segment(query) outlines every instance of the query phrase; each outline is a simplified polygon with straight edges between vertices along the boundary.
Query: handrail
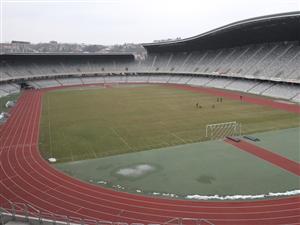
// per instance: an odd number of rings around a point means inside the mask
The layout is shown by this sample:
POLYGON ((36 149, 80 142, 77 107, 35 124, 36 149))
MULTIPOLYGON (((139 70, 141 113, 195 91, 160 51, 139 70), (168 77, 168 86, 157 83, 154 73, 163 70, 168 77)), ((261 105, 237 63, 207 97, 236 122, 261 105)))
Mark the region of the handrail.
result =
MULTIPOLYGON (((77 224, 86 225, 84 224, 93 225, 151 225, 137 222, 136 223, 116 222, 104 220, 88 219, 77 217, 62 215, 50 212, 43 212, 36 208, 30 204, 26 203, 14 202, 8 200, 9 208, 1 207, 0 205, 0 210, 4 211, 5 213, 10 214, 13 220, 16 220, 16 216, 22 216, 27 220, 25 221, 30 221, 30 217, 37 218, 40 224, 43 224, 43 220, 48 220, 52 221, 52 224, 62 223, 68 225, 73 224, 77 224)), ((197 218, 184 218, 176 217, 169 220, 163 223, 154 223, 157 225, 184 225, 186 221, 192 222, 196 225, 215 225, 206 219, 202 218, 201 219, 197 218)), ((0 211, 1 220, 3 220, 2 216, 3 212, 0 211)))

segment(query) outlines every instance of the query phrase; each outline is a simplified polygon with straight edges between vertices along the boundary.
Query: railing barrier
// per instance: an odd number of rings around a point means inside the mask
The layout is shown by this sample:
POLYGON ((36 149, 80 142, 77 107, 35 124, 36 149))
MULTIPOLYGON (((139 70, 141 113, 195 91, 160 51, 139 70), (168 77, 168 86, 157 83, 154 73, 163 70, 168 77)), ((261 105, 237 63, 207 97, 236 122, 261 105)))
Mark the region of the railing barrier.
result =
POLYGON ((178 218, 173 218, 163 223, 150 223, 146 224, 137 222, 136 223, 116 222, 104 220, 86 219, 70 216, 61 215, 51 212, 42 212, 31 205, 26 203, 21 203, 8 201, 8 207, 0 206, 0 210, 1 224, 3 225, 9 221, 18 221, 27 222, 34 225, 96 225, 187 225, 215 225, 206 219, 190 218, 184 218, 176 217, 178 218))

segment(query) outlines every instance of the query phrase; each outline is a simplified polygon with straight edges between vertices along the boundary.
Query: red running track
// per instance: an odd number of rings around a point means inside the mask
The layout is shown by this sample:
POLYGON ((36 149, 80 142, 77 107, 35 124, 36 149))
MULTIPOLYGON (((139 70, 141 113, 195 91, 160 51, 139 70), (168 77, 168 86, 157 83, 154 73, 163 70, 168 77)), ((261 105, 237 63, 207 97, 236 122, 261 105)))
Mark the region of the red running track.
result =
POLYGON ((7 200, 27 203, 44 212, 51 212, 69 216, 101 220, 119 221, 130 223, 136 222, 145 223, 163 223, 175 217, 194 218, 205 218, 216 225, 235 224, 251 225, 266 224, 300 224, 300 196, 296 196, 271 200, 251 201, 218 202, 175 200, 149 197, 114 191, 77 180, 58 171, 44 160, 41 156, 38 149, 39 124, 41 111, 41 99, 43 92, 36 90, 30 90, 23 93, 16 106, 11 112, 11 118, 4 124, 0 140, 0 202, 1 206, 7 207, 7 200))

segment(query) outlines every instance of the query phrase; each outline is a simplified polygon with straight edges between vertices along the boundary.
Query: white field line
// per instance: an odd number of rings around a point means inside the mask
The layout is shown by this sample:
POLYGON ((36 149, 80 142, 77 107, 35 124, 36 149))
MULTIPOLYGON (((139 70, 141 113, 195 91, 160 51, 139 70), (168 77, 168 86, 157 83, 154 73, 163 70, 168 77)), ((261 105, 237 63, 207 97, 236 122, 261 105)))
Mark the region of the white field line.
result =
POLYGON ((160 142, 165 144, 154 144, 144 145, 140 147, 146 148, 150 147, 154 149, 167 147, 171 146, 169 143, 165 142, 160 142))
POLYGON ((50 113, 49 114, 50 109, 49 100, 49 96, 47 96, 47 107, 48 125, 49 135, 50 149, 51 157, 53 157, 52 146, 52 141, 51 128, 50 113))
POLYGON ((180 137, 175 134, 171 132, 170 133, 170 134, 184 143, 186 143, 186 141, 180 137))
POLYGON ((110 128, 114 133, 117 137, 118 136, 121 141, 130 148, 131 151, 133 149, 124 138, 120 135, 118 133, 114 128, 110 128))
MULTIPOLYGON (((181 142, 186 143, 186 141, 185 140, 181 138, 177 135, 176 134, 171 132, 166 132, 170 134, 181 141, 181 142)), ((163 126, 166 127, 166 126, 165 122, 161 121, 158 122, 163 126)), ((166 142, 166 143, 168 142, 164 141, 162 142, 166 142)), ((169 142, 168 144, 170 145, 169 142)))
POLYGON ((90 148, 93 155, 94 153, 94 157, 97 158, 98 158, 96 152, 92 146, 89 146, 89 150, 90 148))
MULTIPOLYGON (((73 151, 72 148, 70 148, 71 158, 72 161, 74 161, 73 151)), ((62 135, 64 140, 65 140, 65 134, 63 131, 62 135)), ((65 144, 63 144, 64 148, 65 146, 65 144)), ((65 141, 63 142, 65 143, 65 141)))

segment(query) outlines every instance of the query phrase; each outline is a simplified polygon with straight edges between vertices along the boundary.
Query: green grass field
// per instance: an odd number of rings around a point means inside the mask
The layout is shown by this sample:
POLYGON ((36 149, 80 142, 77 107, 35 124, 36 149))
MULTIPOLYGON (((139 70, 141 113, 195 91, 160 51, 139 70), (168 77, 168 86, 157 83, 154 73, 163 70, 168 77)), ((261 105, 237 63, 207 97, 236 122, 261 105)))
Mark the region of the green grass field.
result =
POLYGON ((206 124, 234 121, 241 122, 243 129, 243 133, 251 133, 299 126, 299 115, 258 105, 243 103, 237 101, 225 99, 222 103, 217 103, 215 96, 191 92, 170 87, 155 85, 144 86, 122 86, 118 88, 68 89, 48 92, 43 97, 43 104, 40 139, 40 149, 45 158, 54 157, 60 162, 72 161, 151 149, 201 141, 205 140, 205 128, 206 124), (204 107, 198 110, 195 106, 198 101, 204 107), (215 108, 211 108, 214 103, 215 108))

